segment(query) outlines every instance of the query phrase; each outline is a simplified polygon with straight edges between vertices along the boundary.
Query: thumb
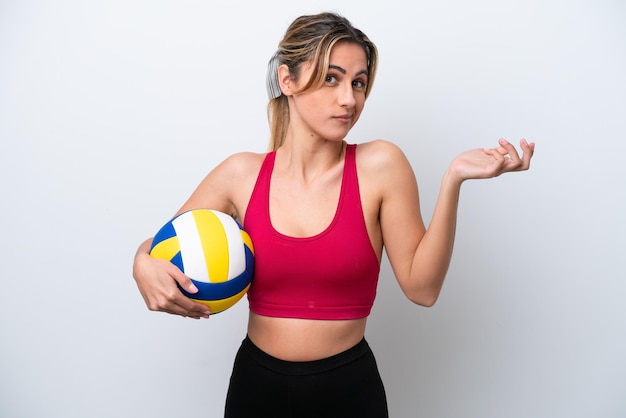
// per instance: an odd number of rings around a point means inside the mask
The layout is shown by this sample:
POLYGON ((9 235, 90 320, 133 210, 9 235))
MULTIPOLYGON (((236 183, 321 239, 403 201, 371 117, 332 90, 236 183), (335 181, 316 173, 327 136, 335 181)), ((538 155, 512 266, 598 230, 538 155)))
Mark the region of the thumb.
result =
POLYGON ((189 278, 185 276, 186 280, 182 283, 178 283, 189 293, 196 294, 199 290, 195 285, 189 278))
POLYGON ((180 287, 186 291, 186 292, 194 294, 198 292, 199 290, 195 285, 191 279, 186 275, 175 265, 171 264, 173 268, 171 274, 170 274, 180 287))

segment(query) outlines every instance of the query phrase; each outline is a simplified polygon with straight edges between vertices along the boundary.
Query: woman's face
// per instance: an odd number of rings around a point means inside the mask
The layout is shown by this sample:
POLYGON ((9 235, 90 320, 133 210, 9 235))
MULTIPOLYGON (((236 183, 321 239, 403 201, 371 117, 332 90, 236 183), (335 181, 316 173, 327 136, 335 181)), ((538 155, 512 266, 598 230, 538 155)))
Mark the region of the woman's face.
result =
MULTIPOLYGON (((356 123, 363 109, 365 101, 365 92, 368 81, 368 72, 366 54, 362 47, 357 44, 348 42, 338 42, 331 50, 327 77, 323 85, 317 90, 295 95, 289 97, 290 113, 290 127, 293 132, 302 132, 317 139, 330 140, 343 140, 350 130, 356 123)), ((301 87, 308 81, 312 72, 311 63, 306 63, 302 66, 300 76, 296 86, 301 87)))

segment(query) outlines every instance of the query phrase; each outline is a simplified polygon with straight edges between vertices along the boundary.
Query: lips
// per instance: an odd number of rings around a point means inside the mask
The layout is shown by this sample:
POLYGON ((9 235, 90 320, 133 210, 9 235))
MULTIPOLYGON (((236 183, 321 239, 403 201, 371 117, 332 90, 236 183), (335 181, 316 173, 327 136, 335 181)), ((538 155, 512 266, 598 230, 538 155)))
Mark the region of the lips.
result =
POLYGON ((351 122, 353 117, 352 115, 347 114, 343 115, 335 116, 334 118, 342 122, 347 123, 351 122))

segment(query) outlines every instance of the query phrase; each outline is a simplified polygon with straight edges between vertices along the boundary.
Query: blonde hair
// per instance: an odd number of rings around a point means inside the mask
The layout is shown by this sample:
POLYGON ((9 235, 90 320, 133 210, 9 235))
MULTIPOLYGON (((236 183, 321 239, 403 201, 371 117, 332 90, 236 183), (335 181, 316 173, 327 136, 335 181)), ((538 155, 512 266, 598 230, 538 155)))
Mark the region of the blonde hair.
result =
MULTIPOLYGON (((366 99, 372 88, 376 72, 378 60, 377 48, 362 31, 356 28, 345 18, 335 13, 326 12, 315 15, 307 15, 299 17, 292 22, 278 46, 278 50, 273 58, 277 62, 270 61, 269 71, 274 73, 268 74, 268 83, 278 77, 277 70, 278 66, 285 64, 288 68, 292 79, 297 80, 303 63, 311 62, 313 71, 309 80, 297 93, 303 93, 314 90, 322 86, 327 75, 331 49, 338 41, 346 41, 362 46, 367 58, 368 81, 365 92, 366 99)), ((268 104, 268 118, 270 126, 270 139, 269 150, 275 150, 281 146, 285 139, 289 123, 289 111, 288 98, 284 95, 278 93, 277 97, 271 98, 268 104)))

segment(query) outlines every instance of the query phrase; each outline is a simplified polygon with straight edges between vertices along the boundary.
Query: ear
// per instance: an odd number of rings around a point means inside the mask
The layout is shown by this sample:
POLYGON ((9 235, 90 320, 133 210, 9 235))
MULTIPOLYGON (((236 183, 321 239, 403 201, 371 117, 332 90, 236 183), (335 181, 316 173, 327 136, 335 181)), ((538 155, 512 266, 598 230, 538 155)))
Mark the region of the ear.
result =
POLYGON ((292 80, 288 67, 284 63, 278 67, 278 79, 279 85, 281 90, 285 96, 289 96, 293 95, 294 85, 294 80, 292 80))

